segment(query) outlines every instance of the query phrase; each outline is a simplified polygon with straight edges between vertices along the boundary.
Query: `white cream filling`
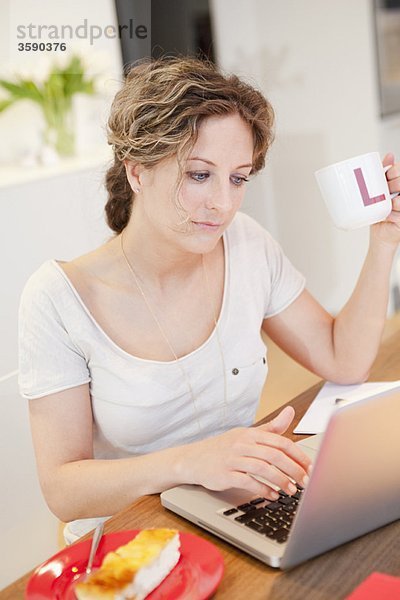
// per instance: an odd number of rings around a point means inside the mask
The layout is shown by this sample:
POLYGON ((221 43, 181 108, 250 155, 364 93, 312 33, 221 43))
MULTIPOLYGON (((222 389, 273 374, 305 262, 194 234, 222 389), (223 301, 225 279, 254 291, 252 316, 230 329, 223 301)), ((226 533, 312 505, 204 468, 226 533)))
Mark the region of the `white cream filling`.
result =
POLYGON ((136 600, 144 600, 165 578, 175 566, 179 560, 180 556, 179 548, 180 544, 179 534, 176 534, 155 559, 149 564, 139 570, 136 574, 133 582, 125 587, 123 591, 115 595, 115 600, 128 600, 133 597, 136 600))

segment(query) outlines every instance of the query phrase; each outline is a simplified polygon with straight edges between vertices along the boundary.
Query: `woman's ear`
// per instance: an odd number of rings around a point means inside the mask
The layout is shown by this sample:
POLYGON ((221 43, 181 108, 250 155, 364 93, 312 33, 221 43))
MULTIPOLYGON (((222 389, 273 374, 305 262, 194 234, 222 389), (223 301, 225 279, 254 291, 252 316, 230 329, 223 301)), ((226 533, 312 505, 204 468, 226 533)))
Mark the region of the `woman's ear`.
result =
POLYGON ((141 182, 140 177, 144 169, 143 165, 134 162, 129 160, 125 160, 124 164, 128 181, 133 192, 136 194, 140 193, 141 187, 141 182))

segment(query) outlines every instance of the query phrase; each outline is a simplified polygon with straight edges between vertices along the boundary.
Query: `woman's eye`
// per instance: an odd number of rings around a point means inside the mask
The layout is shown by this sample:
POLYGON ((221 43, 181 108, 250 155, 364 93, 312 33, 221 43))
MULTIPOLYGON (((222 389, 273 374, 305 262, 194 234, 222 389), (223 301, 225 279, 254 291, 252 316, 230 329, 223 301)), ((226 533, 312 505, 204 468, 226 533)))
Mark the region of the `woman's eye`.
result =
POLYGON ((231 177, 231 181, 232 181, 234 185, 239 186, 243 185, 244 183, 249 181, 249 179, 247 177, 243 176, 235 176, 235 175, 231 177))
POLYGON ((189 172, 189 176, 196 181, 201 182, 205 181, 209 176, 209 173, 207 172, 189 172))
MULTIPOLYGON (((190 178, 198 182, 204 182, 210 177, 210 173, 206 171, 207 172, 193 171, 189 171, 188 174, 190 178)), ((230 178, 231 182, 237 187, 241 186, 245 182, 250 180, 245 176, 236 175, 232 175, 230 178)))

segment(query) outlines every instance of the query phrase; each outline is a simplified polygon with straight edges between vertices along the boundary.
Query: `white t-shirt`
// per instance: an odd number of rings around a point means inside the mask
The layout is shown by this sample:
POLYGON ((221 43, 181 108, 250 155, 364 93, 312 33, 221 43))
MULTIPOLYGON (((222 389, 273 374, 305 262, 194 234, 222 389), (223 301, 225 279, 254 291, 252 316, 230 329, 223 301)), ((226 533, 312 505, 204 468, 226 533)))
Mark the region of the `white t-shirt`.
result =
POLYGON ((121 349, 95 321, 65 273, 55 260, 46 261, 28 280, 21 298, 19 316, 19 384, 22 397, 34 399, 89 382, 94 422, 94 457, 99 458, 118 458, 147 453, 214 435, 236 426, 247 426, 253 423, 262 388, 267 374, 266 348, 260 333, 263 320, 279 313, 294 301, 304 288, 305 280, 284 255, 278 243, 253 218, 239 212, 223 236, 225 253, 225 278, 223 302, 218 322, 218 329, 225 365, 227 385, 227 411, 224 405, 224 388, 223 365, 216 331, 198 348, 179 360, 190 382, 195 398, 195 407, 181 368, 173 360, 166 362, 138 358, 121 349))

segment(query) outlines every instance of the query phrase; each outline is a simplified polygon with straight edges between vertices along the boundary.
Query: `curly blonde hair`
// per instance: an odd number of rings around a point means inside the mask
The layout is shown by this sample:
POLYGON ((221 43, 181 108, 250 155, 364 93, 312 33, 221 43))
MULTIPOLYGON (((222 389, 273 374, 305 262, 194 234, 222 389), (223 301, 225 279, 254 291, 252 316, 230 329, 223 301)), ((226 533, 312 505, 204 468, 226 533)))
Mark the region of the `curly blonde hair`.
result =
POLYGON ((134 195, 126 176, 124 160, 130 160, 149 168, 172 156, 176 156, 180 164, 195 144, 201 121, 210 116, 238 113, 252 129, 254 142, 252 175, 264 167, 266 153, 273 140, 274 113, 271 105, 260 92, 234 75, 223 75, 213 63, 189 57, 163 57, 157 60, 149 59, 136 63, 128 72, 124 85, 114 98, 108 122, 108 141, 114 149, 114 163, 107 172, 105 183, 108 194, 105 210, 108 224, 113 231, 120 233, 126 226, 130 217, 134 195))

